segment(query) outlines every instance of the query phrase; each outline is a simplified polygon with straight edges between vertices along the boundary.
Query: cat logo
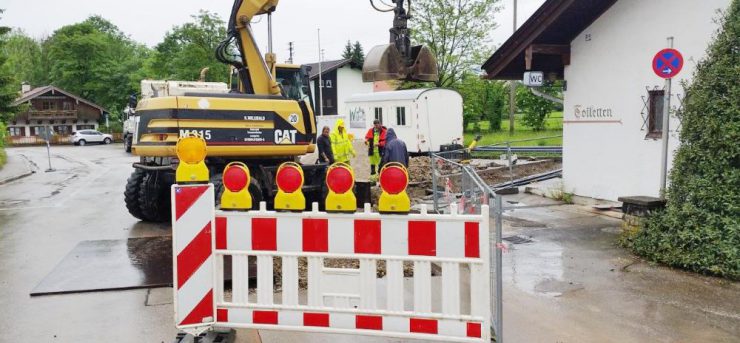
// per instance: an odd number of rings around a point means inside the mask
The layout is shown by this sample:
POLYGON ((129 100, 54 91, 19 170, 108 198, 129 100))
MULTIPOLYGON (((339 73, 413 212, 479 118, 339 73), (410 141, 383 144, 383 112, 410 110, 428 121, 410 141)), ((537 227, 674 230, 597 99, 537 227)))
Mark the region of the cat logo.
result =
POLYGON ((290 114, 288 118, 289 123, 293 125, 298 123, 300 119, 298 115, 299 114, 292 113, 294 114, 290 114))
POLYGON ((296 138, 297 130, 281 130, 277 129, 279 130, 275 130, 275 143, 278 144, 295 144, 296 140, 296 138))

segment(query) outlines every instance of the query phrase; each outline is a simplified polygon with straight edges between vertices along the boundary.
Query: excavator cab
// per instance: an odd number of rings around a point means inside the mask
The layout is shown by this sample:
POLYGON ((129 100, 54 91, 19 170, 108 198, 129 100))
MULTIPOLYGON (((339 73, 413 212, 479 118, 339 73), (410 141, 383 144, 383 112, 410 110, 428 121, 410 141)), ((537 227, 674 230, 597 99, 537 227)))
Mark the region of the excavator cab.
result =
POLYGON ((407 23, 410 18, 411 0, 393 0, 395 7, 384 9, 379 8, 371 1, 371 5, 377 10, 383 12, 394 12, 393 26, 390 30, 390 44, 375 46, 368 53, 363 66, 363 82, 369 82, 395 80, 430 82, 438 81, 438 68, 436 58, 428 47, 421 45, 411 47, 410 38, 410 32, 407 23), (404 6, 404 2, 408 3, 408 11, 404 6))

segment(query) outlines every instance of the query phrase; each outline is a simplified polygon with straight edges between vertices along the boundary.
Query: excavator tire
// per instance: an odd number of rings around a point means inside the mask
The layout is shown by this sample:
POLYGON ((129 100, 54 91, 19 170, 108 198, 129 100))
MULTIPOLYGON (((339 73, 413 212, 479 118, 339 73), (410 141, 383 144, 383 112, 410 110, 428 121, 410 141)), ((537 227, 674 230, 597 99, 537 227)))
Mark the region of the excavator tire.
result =
POLYGON ((130 153, 132 152, 132 137, 133 136, 129 135, 125 137, 124 138, 124 146, 125 152, 130 153))
POLYGON ((145 173, 143 170, 138 169, 134 169, 134 171, 128 179, 124 193, 125 203, 128 210, 131 215, 140 220, 146 220, 143 213, 142 213, 139 201, 139 197, 140 189, 145 173))
POLYGON ((141 212, 145 220, 152 222, 166 222, 171 220, 171 202, 168 185, 163 182, 163 178, 156 172, 145 172, 145 176, 143 177, 139 191, 139 204, 141 212))

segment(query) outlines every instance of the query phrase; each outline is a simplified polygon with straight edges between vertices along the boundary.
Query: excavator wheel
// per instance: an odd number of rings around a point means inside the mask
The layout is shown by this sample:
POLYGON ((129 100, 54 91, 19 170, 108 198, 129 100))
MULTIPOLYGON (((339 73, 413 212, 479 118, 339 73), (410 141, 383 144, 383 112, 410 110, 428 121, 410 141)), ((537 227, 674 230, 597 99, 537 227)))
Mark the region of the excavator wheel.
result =
POLYGON ((140 188, 145 174, 143 170, 138 169, 134 169, 134 171, 128 179, 127 182, 124 194, 124 198, 126 206, 130 214, 138 219, 142 220, 146 220, 141 210, 139 199, 140 188))
POLYGON ((153 222, 166 222, 171 220, 171 206, 170 189, 158 172, 145 172, 145 176, 143 177, 139 191, 139 203, 141 212, 145 220, 153 222))

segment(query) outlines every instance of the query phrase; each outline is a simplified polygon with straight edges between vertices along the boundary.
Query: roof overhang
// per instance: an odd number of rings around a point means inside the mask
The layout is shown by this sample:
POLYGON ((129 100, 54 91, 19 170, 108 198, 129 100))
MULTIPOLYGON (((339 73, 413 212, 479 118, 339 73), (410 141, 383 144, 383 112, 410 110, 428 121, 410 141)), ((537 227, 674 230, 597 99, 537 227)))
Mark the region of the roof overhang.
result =
POLYGON ((570 64, 570 42, 614 4, 617 0, 547 0, 482 66, 485 72, 484 77, 488 79, 511 80, 521 80, 525 71, 541 71, 550 79, 563 79, 565 66, 570 64))

